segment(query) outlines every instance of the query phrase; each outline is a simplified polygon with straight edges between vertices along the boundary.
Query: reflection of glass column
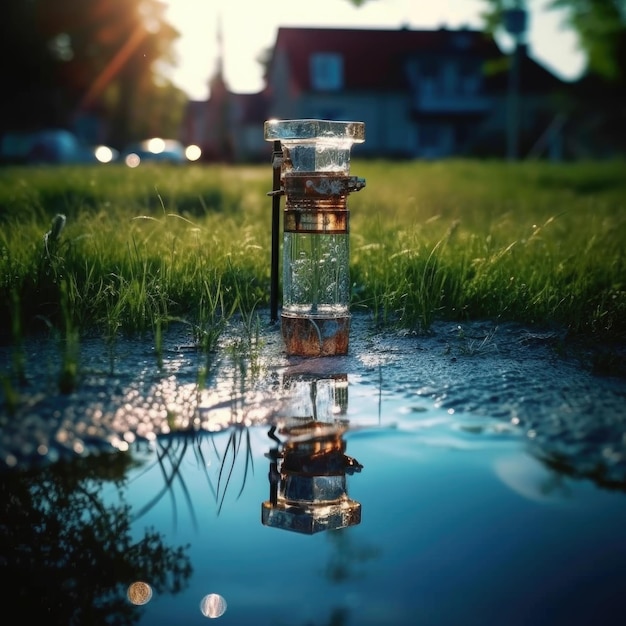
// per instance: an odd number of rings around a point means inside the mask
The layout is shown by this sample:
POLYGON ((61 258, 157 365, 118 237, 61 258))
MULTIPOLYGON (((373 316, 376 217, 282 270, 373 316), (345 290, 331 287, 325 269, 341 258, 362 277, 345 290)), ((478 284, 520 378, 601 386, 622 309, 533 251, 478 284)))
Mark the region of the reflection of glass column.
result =
POLYGON ((343 436, 348 428, 348 421, 340 417, 347 411, 347 375, 293 377, 285 380, 285 387, 294 394, 289 398, 297 412, 282 420, 280 426, 270 429, 270 435, 279 445, 267 455, 270 459, 270 499, 262 504, 262 524, 307 534, 359 524, 361 519, 361 504, 348 497, 346 476, 360 471, 362 467, 356 460, 346 455, 346 445, 343 436), (320 403, 318 396, 320 389, 330 392, 320 403))

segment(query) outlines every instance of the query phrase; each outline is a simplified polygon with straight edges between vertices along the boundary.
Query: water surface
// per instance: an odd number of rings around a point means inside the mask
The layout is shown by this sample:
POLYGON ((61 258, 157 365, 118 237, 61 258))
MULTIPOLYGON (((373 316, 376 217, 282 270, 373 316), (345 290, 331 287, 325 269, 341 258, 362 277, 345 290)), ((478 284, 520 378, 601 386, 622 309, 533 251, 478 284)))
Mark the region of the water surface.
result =
MULTIPOLYGON (((557 332, 511 326, 440 324, 429 337, 393 332, 374 332, 366 319, 355 318, 349 356, 323 359, 287 359, 277 329, 262 326, 258 339, 235 329, 211 357, 197 351, 184 328, 171 331, 160 355, 149 340, 121 343, 112 351, 97 340, 82 343, 80 388, 68 397, 54 391, 59 351, 45 342, 25 347, 29 381, 15 414, 8 417, 3 396, 0 561, 5 581, 5 605, 21 615, 60 624, 205 624, 201 603, 210 593, 222 597, 222 624, 323 625, 610 624, 623 610, 626 569, 625 385, 621 378, 593 375, 578 358, 564 358, 557 332), (324 513, 331 526, 339 520, 320 508, 315 532, 297 531, 262 522, 262 509, 280 502, 281 478, 296 476, 291 494, 301 495, 321 476, 360 514, 343 518, 346 527, 324 530, 324 513), (146 582, 152 593, 146 604, 133 604, 126 593, 133 582, 146 582)), ((2 352, 9 369, 9 349, 2 352)))

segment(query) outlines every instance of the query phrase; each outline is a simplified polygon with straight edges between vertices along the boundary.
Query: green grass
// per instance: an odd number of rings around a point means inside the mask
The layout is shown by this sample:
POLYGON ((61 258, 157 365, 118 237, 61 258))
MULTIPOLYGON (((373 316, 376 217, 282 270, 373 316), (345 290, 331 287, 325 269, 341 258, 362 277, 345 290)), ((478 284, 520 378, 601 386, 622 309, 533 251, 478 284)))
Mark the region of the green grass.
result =
MULTIPOLYGON (((398 324, 425 332, 436 319, 468 320, 481 318, 565 325, 572 333, 622 335, 626 330, 626 163, 620 162, 563 164, 450 161, 427 163, 354 161, 351 173, 366 178, 367 188, 351 195, 351 277, 353 284, 353 310, 369 310, 378 323, 398 324)), ((171 319, 184 320, 196 329, 198 339, 211 348, 225 319, 237 311, 247 317, 269 305, 270 282, 271 202, 265 193, 271 189, 272 171, 268 165, 124 168, 120 167, 0 169, 0 324, 15 340, 42 327, 55 328, 69 340, 78 332, 96 331, 113 340, 120 334, 151 330, 157 334, 171 319), (56 214, 66 215, 65 227, 56 236, 52 225, 56 214)))
POLYGON ((359 170, 368 180, 368 186, 351 205, 353 212, 352 276, 361 290, 362 301, 384 320, 399 319, 405 324, 426 329, 437 318, 468 320, 482 318, 521 321, 527 323, 558 323, 577 333, 624 333, 626 305, 626 263, 623 251, 626 243, 626 169, 624 162, 557 165, 541 163, 510 164, 455 161, 420 164, 362 164, 359 170))

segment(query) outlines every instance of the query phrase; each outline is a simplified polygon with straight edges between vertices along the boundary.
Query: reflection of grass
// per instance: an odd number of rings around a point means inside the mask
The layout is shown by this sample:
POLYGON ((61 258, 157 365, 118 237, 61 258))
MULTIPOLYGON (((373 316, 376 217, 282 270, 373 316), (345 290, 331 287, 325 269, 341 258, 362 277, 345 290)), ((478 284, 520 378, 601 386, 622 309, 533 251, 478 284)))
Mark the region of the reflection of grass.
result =
POLYGON ((485 354, 488 352, 498 352, 497 344, 493 341, 497 331, 497 325, 481 334, 475 335, 468 335, 463 326, 457 326, 456 337, 459 342, 458 348, 461 355, 468 356, 475 356, 485 354))
POLYGON ((237 457, 240 451, 241 444, 244 439, 245 432, 246 452, 244 467, 244 474, 241 486, 236 498, 239 498, 243 491, 248 473, 249 468, 253 468, 253 459, 251 450, 249 429, 245 427, 235 427, 230 433, 226 449, 221 459, 217 490, 219 495, 221 487, 221 498, 219 498, 218 515, 221 510, 223 505, 225 496, 230 482, 237 457), (226 474, 224 483, 222 483, 222 476, 226 474))
POLYGON ((242 444, 246 447, 242 482, 236 498, 240 497, 243 492, 249 471, 254 469, 249 430, 247 427, 236 426, 230 427, 227 443, 223 452, 219 451, 215 440, 216 434, 184 433, 165 439, 160 439, 157 444, 154 463, 145 467, 137 479, 158 468, 162 477, 162 487, 136 514, 137 519, 149 512, 167 495, 171 499, 175 524, 177 520, 177 502, 176 493, 180 491, 187 506, 193 524, 197 529, 197 521, 192 500, 186 483, 182 465, 189 454, 193 454, 196 468, 201 469, 211 494, 217 505, 217 515, 221 512, 241 448, 242 444), (215 456, 219 464, 219 471, 216 479, 212 477, 208 468, 212 465, 210 456, 215 456))
MULTIPOLYGON (((159 503, 164 496, 169 495, 172 502, 172 507, 175 523, 177 519, 176 493, 174 489, 175 483, 179 486, 186 501, 193 524, 197 529, 197 522, 193 505, 189 492, 183 477, 180 472, 180 467, 189 446, 189 437, 181 435, 164 441, 160 441, 156 453, 156 460, 154 464, 145 468, 141 474, 145 474, 153 469, 155 465, 160 469, 163 479, 163 487, 135 514, 136 519, 143 516, 159 503)), ((212 489, 211 481, 209 477, 209 484, 212 489)))

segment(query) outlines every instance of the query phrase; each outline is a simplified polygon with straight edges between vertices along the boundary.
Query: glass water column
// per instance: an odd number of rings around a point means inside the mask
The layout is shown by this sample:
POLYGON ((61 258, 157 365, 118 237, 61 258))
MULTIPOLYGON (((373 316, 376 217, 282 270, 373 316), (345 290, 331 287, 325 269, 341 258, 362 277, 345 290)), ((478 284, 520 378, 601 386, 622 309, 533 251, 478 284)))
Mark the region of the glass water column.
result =
POLYGON ((281 318, 281 328, 288 355, 327 356, 347 353, 350 327, 349 218, 347 199, 349 193, 363 189, 365 180, 349 175, 351 145, 364 142, 364 122, 355 122, 303 119, 299 120, 270 120, 265 123, 265 140, 280 141, 282 146, 281 187, 286 199, 283 221, 283 296, 281 318))

